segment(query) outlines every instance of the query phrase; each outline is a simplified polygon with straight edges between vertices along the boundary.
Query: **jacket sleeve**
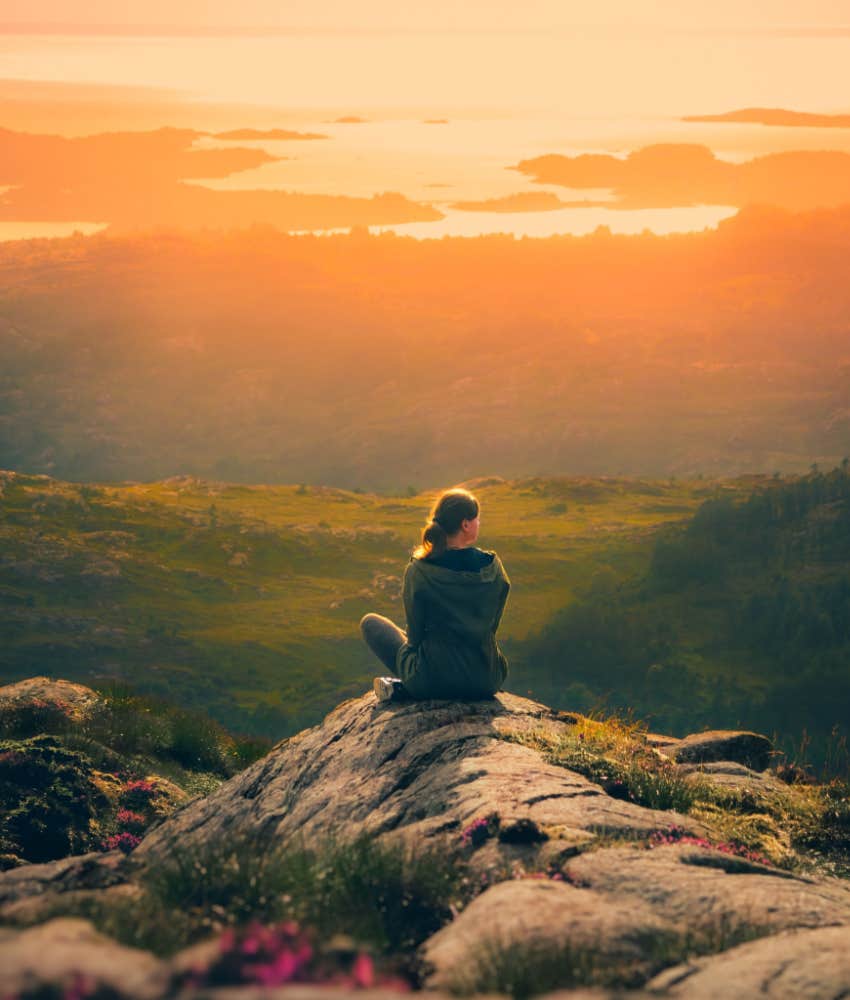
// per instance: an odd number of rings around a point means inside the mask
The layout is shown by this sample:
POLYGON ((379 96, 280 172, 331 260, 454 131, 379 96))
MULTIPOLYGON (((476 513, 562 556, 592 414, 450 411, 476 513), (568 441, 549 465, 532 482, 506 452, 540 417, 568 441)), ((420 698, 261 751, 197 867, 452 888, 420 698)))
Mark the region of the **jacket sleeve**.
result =
POLYGON ((407 641, 410 646, 417 647, 422 641, 424 630, 423 597, 421 589, 418 585, 418 572, 415 566, 415 561, 411 560, 408 564, 404 574, 403 589, 403 598, 407 627, 407 641))
POLYGON ((500 576, 500 582, 502 589, 493 625, 493 632, 495 633, 499 626, 508 596, 510 589, 510 581, 500 560, 499 562, 500 576))

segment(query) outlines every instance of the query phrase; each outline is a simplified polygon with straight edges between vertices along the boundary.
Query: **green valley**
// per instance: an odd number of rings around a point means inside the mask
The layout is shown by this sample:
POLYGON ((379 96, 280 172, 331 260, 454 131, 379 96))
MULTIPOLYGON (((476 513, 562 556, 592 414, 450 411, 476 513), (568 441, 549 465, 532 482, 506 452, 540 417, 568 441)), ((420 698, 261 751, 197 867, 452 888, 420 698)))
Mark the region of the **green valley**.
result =
MULTIPOLYGON (((360 616, 373 610, 403 622, 400 579, 430 502, 430 494, 392 496, 307 486, 249 486, 182 478, 155 483, 81 484, 3 472, 0 502, 0 599, 3 609, 0 681, 45 674, 97 685, 117 681, 194 709, 203 709, 234 730, 281 738, 317 721, 337 703, 366 689, 376 668, 357 631, 360 616)), ((576 477, 478 480, 469 484, 482 499, 482 546, 498 549, 513 583, 499 638, 513 666, 508 688, 566 709, 633 709, 656 727, 677 732, 701 726, 758 726, 791 744, 807 728, 822 759, 830 729, 844 720, 846 635, 833 625, 815 643, 774 630, 778 593, 845 578, 847 522, 847 472, 802 477, 669 480, 576 477), (800 690, 817 692, 806 703, 800 690)), ((839 583, 824 601, 848 603, 839 583)))

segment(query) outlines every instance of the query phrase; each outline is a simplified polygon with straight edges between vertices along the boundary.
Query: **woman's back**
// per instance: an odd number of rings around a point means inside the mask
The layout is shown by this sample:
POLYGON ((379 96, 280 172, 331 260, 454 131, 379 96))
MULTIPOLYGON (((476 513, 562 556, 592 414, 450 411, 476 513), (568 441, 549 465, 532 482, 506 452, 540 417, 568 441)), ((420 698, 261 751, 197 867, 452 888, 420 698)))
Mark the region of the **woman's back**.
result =
POLYGON ((502 687, 507 671, 507 662, 498 647, 495 637, 511 584, 496 553, 468 548, 448 551, 439 557, 411 559, 405 572, 403 593, 407 624, 407 644, 399 651, 398 668, 406 689, 416 697, 472 698, 490 696, 502 687))
POLYGON ((444 491, 437 499, 404 574, 403 597, 408 629, 404 632, 388 619, 373 613, 365 615, 359 624, 365 640, 382 663, 401 677, 376 677, 373 686, 380 700, 407 695, 415 698, 474 699, 490 697, 503 687, 508 664, 495 639, 511 584, 497 553, 473 547, 481 525, 478 498, 462 487, 444 491))

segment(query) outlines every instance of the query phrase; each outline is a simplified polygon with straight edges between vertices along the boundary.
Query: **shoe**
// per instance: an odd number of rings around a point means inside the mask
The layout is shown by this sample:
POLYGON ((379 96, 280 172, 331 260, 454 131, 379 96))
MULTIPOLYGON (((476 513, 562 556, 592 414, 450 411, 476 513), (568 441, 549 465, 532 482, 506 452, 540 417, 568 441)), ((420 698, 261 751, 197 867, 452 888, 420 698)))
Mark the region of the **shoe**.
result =
POLYGON ((402 682, 400 679, 389 677, 375 677, 373 681, 373 690, 376 696, 379 701, 389 701, 402 695, 404 690, 402 682))

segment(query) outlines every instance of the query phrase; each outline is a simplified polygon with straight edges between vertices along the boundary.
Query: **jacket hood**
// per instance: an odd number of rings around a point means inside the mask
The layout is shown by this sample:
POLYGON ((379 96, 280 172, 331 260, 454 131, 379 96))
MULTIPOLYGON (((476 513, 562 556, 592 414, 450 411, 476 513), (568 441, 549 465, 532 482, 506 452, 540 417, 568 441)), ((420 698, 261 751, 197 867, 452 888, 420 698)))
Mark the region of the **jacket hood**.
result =
POLYGON ((426 580, 436 586, 459 587, 466 587, 484 584, 490 584, 505 575, 497 554, 489 550, 482 550, 494 557, 491 561, 476 571, 451 569, 431 563, 426 559, 412 559, 411 561, 426 580))

